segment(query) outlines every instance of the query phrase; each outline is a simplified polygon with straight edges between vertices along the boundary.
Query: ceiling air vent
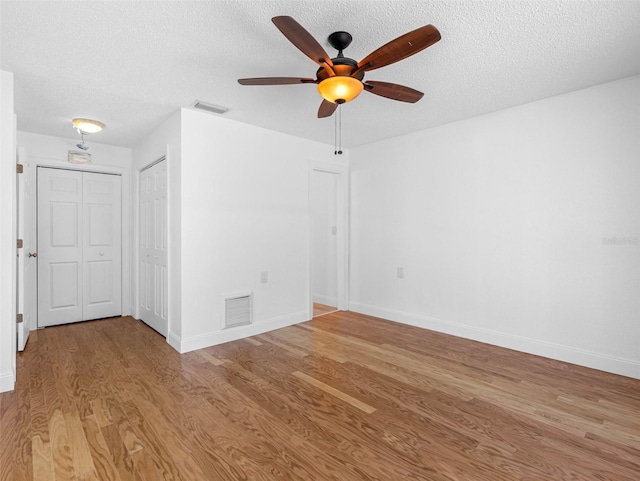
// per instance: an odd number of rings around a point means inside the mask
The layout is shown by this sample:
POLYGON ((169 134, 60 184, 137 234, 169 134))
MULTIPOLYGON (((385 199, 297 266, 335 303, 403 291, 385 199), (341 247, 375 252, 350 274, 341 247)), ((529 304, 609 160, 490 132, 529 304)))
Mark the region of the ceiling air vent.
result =
POLYGON ((192 108, 204 111, 211 113, 222 114, 226 113, 229 109, 225 107, 219 106, 196 100, 191 106, 192 108))
POLYGON ((245 294, 224 297, 224 314, 223 318, 224 322, 224 328, 228 328, 250 324, 252 321, 252 296, 250 292, 245 294))

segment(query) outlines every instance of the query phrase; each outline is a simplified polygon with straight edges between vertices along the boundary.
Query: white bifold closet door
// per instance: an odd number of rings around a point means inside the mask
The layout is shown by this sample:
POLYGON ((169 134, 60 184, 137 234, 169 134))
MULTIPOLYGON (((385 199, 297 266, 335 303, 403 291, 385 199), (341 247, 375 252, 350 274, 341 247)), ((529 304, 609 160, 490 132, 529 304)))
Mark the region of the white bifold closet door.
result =
POLYGON ((167 232, 167 182, 166 161, 163 160, 140 172, 140 205, 139 294, 140 303, 139 312, 140 318, 148 325, 166 337, 168 332, 168 276, 167 265, 168 255, 167 232))
POLYGON ((60 169, 39 167, 37 176, 38 236, 38 327, 43 327, 121 315, 121 179, 119 175, 103 174, 60 169))

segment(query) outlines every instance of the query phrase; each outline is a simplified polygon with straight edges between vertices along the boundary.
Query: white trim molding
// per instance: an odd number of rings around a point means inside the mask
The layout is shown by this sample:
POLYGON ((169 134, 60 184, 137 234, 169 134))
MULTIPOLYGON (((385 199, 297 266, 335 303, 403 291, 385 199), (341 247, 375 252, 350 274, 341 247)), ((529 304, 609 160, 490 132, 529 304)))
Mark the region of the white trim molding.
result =
POLYGON ((182 354, 195 350, 210 347, 216 345, 249 337, 296 324, 308 321, 308 311, 304 311, 251 324, 223 330, 219 330, 192 337, 184 338, 180 338, 171 332, 167 338, 167 342, 175 349, 182 354))
POLYGON ((6 372, 4 373, 0 373, 0 393, 14 390, 15 386, 15 377, 13 372, 6 372))
POLYGON ((582 366, 633 378, 640 379, 640 363, 632 360, 568 346, 471 326, 463 324, 396 310, 352 302, 349 310, 356 312, 392 321, 480 342, 582 366))

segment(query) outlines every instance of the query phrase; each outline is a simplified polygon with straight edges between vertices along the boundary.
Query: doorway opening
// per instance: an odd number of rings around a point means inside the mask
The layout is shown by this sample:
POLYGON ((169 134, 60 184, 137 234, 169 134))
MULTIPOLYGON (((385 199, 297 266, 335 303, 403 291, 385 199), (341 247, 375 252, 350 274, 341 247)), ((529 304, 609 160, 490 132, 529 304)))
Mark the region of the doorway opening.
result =
POLYGON ((311 282, 312 317, 319 317, 345 308, 346 295, 344 291, 346 284, 344 277, 346 271, 344 267, 345 257, 345 229, 343 172, 321 169, 312 169, 310 179, 310 190, 311 282))

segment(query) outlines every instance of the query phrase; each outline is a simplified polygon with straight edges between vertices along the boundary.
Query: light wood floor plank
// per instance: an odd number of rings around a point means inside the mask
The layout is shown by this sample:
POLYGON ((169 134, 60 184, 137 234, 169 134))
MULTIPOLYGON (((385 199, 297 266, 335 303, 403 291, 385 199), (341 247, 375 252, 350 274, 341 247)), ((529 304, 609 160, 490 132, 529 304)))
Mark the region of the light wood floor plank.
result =
POLYGON ((71 454, 73 462, 74 471, 77 478, 95 478, 95 468, 90 450, 83 428, 82 423, 77 413, 64 413, 64 419, 68 433, 71 446, 71 454))
POLYGON ((295 371, 292 375, 328 393, 337 398, 342 400, 368 414, 375 412, 376 408, 373 407, 359 400, 312 377, 299 371, 295 371))
POLYGON ((75 481, 75 476, 74 461, 68 433, 63 413, 59 410, 55 410, 52 415, 50 421, 49 428, 51 436, 51 441, 52 457, 54 461, 54 465, 56 474, 56 480, 65 481, 75 481))
POLYGON ((271 333, 267 333, 256 337, 264 341, 272 344, 288 351, 290 355, 292 355, 297 358, 303 358, 308 355, 308 352, 303 351, 289 344, 288 342, 280 340, 277 336, 272 335, 271 333))
POLYGON ((161 336, 133 318, 118 318, 54 327, 32 332, 26 350, 18 355, 18 381, 14 392, 0 394, 0 481, 157 481, 165 479, 191 481, 267 481, 458 480, 491 481, 537 480, 552 481, 638 481, 640 477, 640 381, 381 320, 370 316, 341 311, 323 315, 309 322, 182 355, 174 351, 161 336))
POLYGON ((32 450, 33 472, 33 479, 40 481, 56 481, 55 467, 52 452, 51 443, 44 441, 37 435, 32 438, 32 450))
POLYGON ((92 456, 98 477, 102 481, 122 481, 117 469, 110 451, 102 433, 94 416, 90 415, 82 419, 83 428, 92 456))

